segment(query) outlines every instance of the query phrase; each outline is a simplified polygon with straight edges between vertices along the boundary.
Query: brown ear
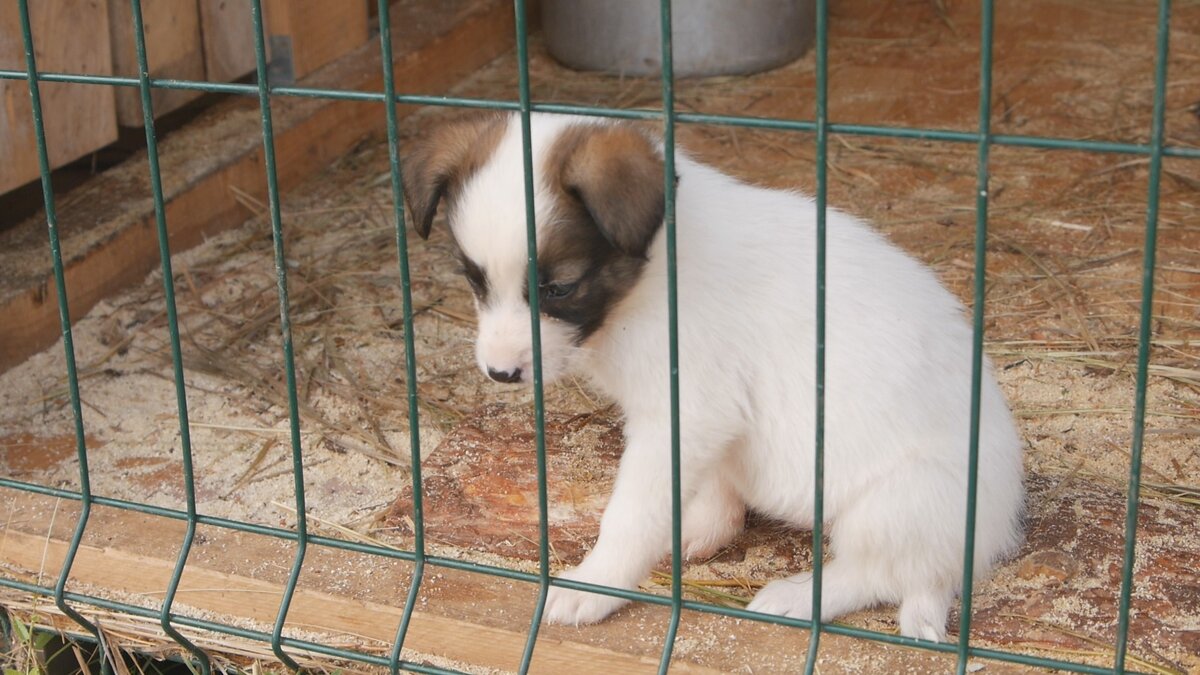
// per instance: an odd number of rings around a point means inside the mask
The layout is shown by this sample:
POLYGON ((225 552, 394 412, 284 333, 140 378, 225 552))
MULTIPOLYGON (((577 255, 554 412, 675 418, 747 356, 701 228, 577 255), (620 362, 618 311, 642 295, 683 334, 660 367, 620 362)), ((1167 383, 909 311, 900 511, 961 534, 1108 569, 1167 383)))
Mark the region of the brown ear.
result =
POLYGON ((476 116, 444 124, 435 129, 415 146, 403 159, 402 172, 404 195, 417 233, 423 238, 428 238, 439 202, 480 168, 495 149, 505 129, 506 119, 503 115, 490 114, 476 116))
POLYGON ((649 247, 663 220, 665 207, 662 158, 648 137, 629 124, 581 125, 568 131, 560 141, 563 160, 561 167, 562 185, 567 192, 578 198, 607 241, 623 254, 638 258, 645 258, 649 247))

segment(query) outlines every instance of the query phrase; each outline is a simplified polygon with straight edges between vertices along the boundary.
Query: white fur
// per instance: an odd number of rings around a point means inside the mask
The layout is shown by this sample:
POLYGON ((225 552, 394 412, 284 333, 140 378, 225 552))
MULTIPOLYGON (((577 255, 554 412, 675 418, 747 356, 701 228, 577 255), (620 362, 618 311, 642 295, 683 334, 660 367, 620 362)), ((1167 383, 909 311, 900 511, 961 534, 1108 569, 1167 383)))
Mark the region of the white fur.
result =
MULTIPOLYGON (((962 582, 971 371, 971 332, 961 305, 928 269, 851 215, 828 209, 824 515, 833 558, 824 565, 823 619, 879 603, 899 603, 900 631, 907 636, 942 641, 949 609, 962 582)), ((815 399, 815 206, 807 196, 743 184, 680 153, 676 156, 681 439, 684 543, 692 554, 715 552, 740 532, 745 507, 803 529, 812 527, 815 399)), ((573 347, 569 329, 546 317, 541 322, 545 380, 578 371, 619 404, 625 416, 626 447, 597 543, 582 563, 562 577, 627 589, 636 587, 670 550, 671 493, 665 232, 658 232, 641 280, 584 345, 573 347)), ((511 123, 491 160, 466 183, 451 225, 464 252, 486 270, 494 296, 480 309, 477 353, 481 369, 531 368, 530 321, 522 290, 526 283, 526 227, 519 124, 511 123)), ((983 575, 1019 542, 1022 504, 1021 443, 1000 389, 984 363, 974 574, 983 575)), ((544 616, 551 623, 579 624, 600 621, 624 603, 620 599, 557 588, 551 589, 544 616)), ((749 609, 805 619, 810 617, 811 585, 807 572, 771 583, 758 593, 749 609)), ((532 129, 539 234, 547 229, 554 198, 538 173, 547 149, 565 124, 596 123, 569 117, 534 115, 532 129)))

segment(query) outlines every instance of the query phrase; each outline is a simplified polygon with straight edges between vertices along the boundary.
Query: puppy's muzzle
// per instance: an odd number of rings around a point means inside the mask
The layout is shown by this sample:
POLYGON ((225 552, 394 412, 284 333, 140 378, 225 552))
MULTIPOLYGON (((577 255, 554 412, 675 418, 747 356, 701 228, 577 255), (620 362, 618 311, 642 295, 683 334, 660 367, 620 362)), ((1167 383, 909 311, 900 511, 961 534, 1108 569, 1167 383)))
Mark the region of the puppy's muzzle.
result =
POLYGON ((487 372, 488 376, 495 381, 503 383, 517 383, 521 381, 522 369, 518 367, 510 371, 503 371, 488 367, 487 372))

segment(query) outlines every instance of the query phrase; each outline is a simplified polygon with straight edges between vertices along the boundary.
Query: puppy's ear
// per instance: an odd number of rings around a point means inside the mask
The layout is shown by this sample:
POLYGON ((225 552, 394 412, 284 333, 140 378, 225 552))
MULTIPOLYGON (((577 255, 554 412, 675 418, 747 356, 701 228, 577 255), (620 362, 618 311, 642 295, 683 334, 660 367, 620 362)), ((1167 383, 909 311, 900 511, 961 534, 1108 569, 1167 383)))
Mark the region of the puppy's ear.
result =
POLYGON ((404 196, 417 233, 423 238, 428 238, 439 203, 447 196, 453 197, 453 192, 484 164, 495 148, 503 134, 507 122, 504 116, 492 114, 484 116, 475 116, 441 125, 416 144, 403 160, 402 169, 404 196))
POLYGON ((665 207, 662 158, 648 137, 632 126, 618 124, 607 126, 582 125, 570 130, 563 140, 561 174, 564 189, 579 200, 608 242, 621 253, 635 258, 645 258, 649 247, 663 220, 665 207))

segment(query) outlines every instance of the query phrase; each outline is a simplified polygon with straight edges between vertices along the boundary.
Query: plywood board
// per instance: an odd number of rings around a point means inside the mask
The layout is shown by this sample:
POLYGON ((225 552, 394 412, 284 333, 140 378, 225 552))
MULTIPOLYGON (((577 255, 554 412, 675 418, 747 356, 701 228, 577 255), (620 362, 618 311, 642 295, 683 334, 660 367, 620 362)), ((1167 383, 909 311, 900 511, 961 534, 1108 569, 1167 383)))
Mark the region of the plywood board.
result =
POLYGON ((272 75, 278 73, 284 82, 301 78, 362 44, 368 37, 368 13, 366 0, 350 0, 331 4, 322 0, 265 0, 264 5, 268 30, 268 41, 271 45, 272 75))
MULTIPOLYGON (((141 4, 148 62, 151 77, 190 80, 203 80, 205 76, 201 42, 199 10, 194 0, 143 0, 141 4)), ((130 3, 122 1, 109 4, 109 14, 112 37, 112 60, 115 74, 128 77, 137 77, 136 45, 130 3)), ((120 126, 142 127, 143 117, 139 90, 122 86, 116 90, 117 115, 120 126)), ((155 117, 165 114, 200 96, 200 92, 180 89, 156 89, 152 89, 151 96, 155 117)))
MULTIPOLYGON (((275 84, 286 83, 302 78, 363 44, 368 38, 368 13, 366 0, 355 0, 333 3, 316 0, 263 0, 262 7, 265 23, 265 38, 275 84)), ((213 81, 230 81, 251 73, 255 69, 254 36, 250 0, 198 0, 204 29, 204 56, 208 78, 213 81)))
MULTIPOLYGON (((48 72, 67 72, 101 75, 112 75, 107 0, 94 0, 84 3, 67 0, 45 0, 28 4, 38 70, 48 72)), ((117 140, 117 130, 113 88, 90 85, 42 82, 40 90, 49 162, 53 169, 117 140)), ((22 80, 0 80, 0 172, 0 194, 39 178, 39 165, 28 84, 22 80)), ((0 2, 0 68, 25 71, 26 67, 17 2, 0 2)))
POLYGON ((249 0, 198 0, 198 4, 204 38, 203 53, 207 78, 211 81, 224 82, 235 80, 255 70, 254 37, 249 0))
MULTIPOLYGON (((512 670, 520 663, 527 637, 525 633, 484 626, 419 610, 413 613, 405 647, 419 654, 430 654, 477 666, 512 670)), ((288 615, 289 625, 303 626, 306 632, 331 636, 352 636, 386 644, 392 642, 404 608, 356 600, 302 588, 293 596, 288 615)), ((283 594, 283 585, 205 569, 193 564, 186 568, 176 599, 182 604, 224 616, 251 620, 268 626, 275 621, 283 594)), ((72 579, 113 593, 151 598, 159 596, 168 585, 176 565, 174 560, 135 554, 114 548, 84 546, 79 549, 72 568, 72 579)), ((615 672, 654 672, 657 660, 565 640, 539 640, 531 672, 556 673, 605 674, 615 672)), ((0 565, 30 571, 61 569, 68 547, 67 542, 8 530, 0 540, 0 565)), ((675 660, 672 671, 683 673, 714 673, 721 672, 675 660)))

